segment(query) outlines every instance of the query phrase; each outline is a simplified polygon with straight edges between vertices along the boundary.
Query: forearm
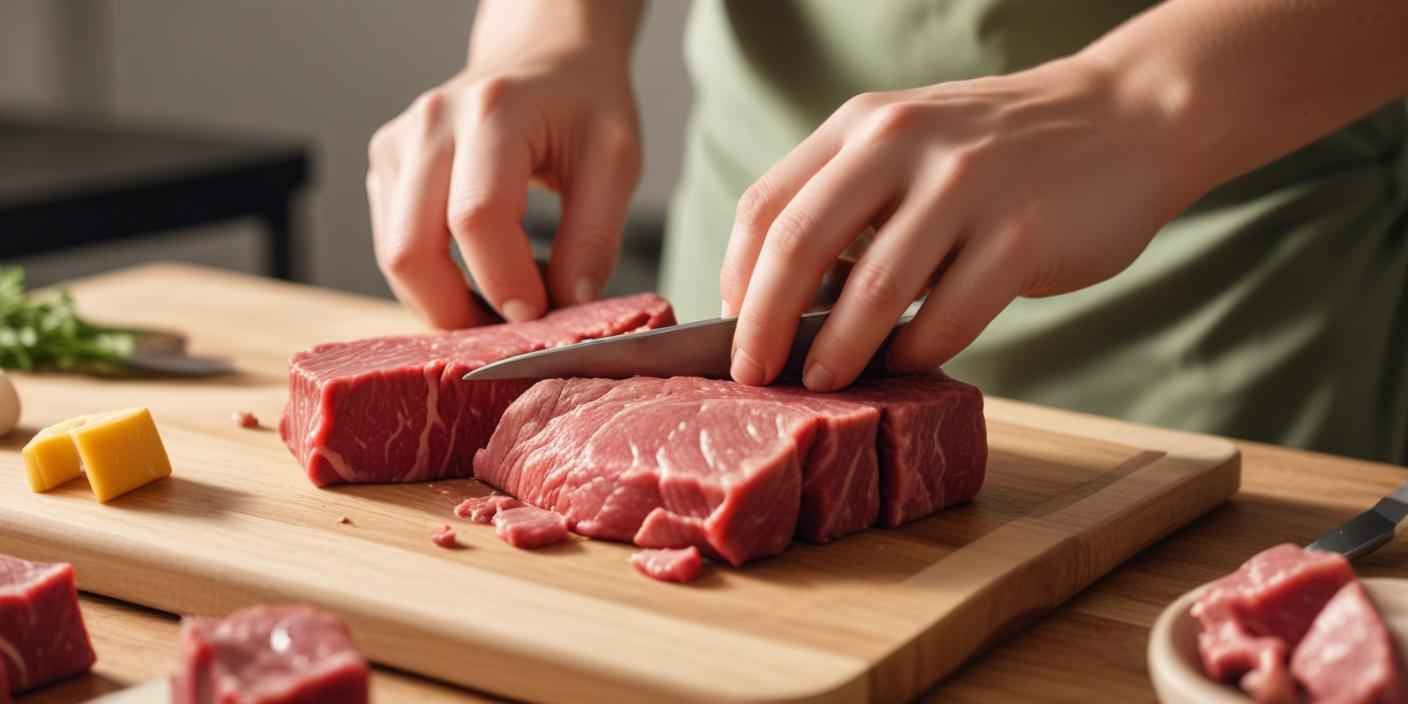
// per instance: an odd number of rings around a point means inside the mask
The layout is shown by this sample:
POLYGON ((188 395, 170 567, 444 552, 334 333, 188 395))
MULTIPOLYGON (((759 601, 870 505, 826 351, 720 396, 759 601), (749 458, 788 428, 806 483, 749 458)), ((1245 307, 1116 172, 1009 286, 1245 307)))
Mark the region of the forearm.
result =
POLYGON ((1408 3, 1401 0, 1362 0, 1355 2, 1328 0, 1172 0, 1124 24, 1079 54, 1112 75, 1122 98, 1152 108, 1164 125, 1165 144, 1192 190, 1206 190, 1317 139, 1408 91, 1408 3))
POLYGON ((627 60, 644 11, 645 0, 481 0, 471 35, 469 58, 471 65, 481 57, 497 55, 505 51, 518 51, 526 45, 549 51, 573 51, 587 49, 612 55, 623 61, 627 60))

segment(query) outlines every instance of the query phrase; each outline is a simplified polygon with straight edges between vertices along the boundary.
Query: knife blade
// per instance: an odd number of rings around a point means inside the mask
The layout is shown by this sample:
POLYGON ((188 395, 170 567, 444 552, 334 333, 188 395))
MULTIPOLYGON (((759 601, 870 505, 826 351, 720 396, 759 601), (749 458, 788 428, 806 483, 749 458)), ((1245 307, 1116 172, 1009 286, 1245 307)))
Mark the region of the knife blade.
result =
MULTIPOLYGON (((607 378, 693 376, 721 379, 730 378, 731 347, 737 318, 720 318, 594 340, 522 354, 483 366, 465 375, 463 380, 588 377, 607 378)), ((786 378, 798 378, 812 343, 829 315, 830 310, 808 313, 801 316, 782 375, 786 378)), ((884 352, 897 331, 909 323, 915 315, 912 311, 902 316, 875 355, 866 372, 883 373, 884 352)))
POLYGON ((1388 542, 1394 537, 1396 527, 1408 514, 1408 481, 1386 496, 1373 506, 1341 526, 1331 530, 1306 546, 1310 549, 1341 553, 1351 560, 1372 552, 1388 542))

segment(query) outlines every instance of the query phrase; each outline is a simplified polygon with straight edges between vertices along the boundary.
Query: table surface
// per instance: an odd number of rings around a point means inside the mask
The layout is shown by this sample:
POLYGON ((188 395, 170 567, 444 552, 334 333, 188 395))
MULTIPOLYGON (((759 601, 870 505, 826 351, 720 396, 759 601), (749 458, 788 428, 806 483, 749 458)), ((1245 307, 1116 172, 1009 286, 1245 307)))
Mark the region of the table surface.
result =
MULTIPOLYGON (((1145 666, 1146 639, 1158 612, 1183 592, 1232 570, 1256 551, 1280 542, 1305 543, 1363 510, 1407 478, 1406 468, 1239 441, 1243 456, 1243 488, 1230 502, 1146 550, 1060 608, 996 645, 932 690, 924 700, 969 702, 1069 700, 1112 701, 1152 701, 1154 697, 1145 666)), ((92 595, 83 595, 84 613, 99 659, 92 673, 24 698, 20 702, 79 702, 168 674, 176 660, 176 617, 92 595)), ((493 699, 403 673, 378 669, 373 680, 376 701, 477 702, 493 699)), ((1398 539, 1355 565, 1361 576, 1408 577, 1408 541, 1398 539)))

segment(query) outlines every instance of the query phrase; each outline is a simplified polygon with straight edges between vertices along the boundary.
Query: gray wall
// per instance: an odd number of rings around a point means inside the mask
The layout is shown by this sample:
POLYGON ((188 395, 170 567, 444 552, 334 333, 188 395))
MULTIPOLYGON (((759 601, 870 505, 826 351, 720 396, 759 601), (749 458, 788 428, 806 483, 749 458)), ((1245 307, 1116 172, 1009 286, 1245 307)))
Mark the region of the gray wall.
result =
MULTIPOLYGON (((412 2, 286 0, 146 0, 142 2, 67 0, 6 0, 0 4, 0 106, 95 112, 144 121, 282 134, 308 139, 316 151, 315 182, 304 200, 302 218, 310 261, 305 275, 318 284, 383 295, 386 290, 372 258, 364 189, 367 139, 377 126, 395 115, 416 95, 462 67, 474 3, 461 0, 416 0, 412 2)), ((678 173, 684 123, 691 97, 679 46, 687 3, 659 0, 653 3, 636 53, 635 76, 646 139, 644 176, 632 210, 647 217, 663 211, 678 173)), ((241 223, 153 244, 85 249, 27 261, 36 280, 47 281, 158 257, 176 257, 254 271, 259 263, 254 225, 241 223)), ((551 212, 555 204, 539 199, 535 207, 551 212)))

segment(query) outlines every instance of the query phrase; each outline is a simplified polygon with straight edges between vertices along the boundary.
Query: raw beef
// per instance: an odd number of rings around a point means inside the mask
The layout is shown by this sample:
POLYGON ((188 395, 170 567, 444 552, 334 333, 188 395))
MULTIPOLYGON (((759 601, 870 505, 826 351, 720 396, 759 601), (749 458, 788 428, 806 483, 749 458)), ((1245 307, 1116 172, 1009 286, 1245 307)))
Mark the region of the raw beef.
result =
POLYGON ((510 496, 499 494, 480 497, 472 497, 463 501, 455 507, 454 512, 457 517, 476 523, 487 524, 491 523, 494 516, 498 511, 524 506, 521 502, 510 496))
POLYGON ((505 542, 522 549, 532 549, 560 543, 567 539, 569 533, 566 519, 562 516, 533 506, 523 506, 498 511, 493 517, 492 522, 495 527, 497 535, 505 542))
POLYGON ((431 535, 431 539, 433 543, 440 547, 450 549, 458 547, 459 545, 456 534, 453 528, 445 524, 442 528, 435 530, 431 535))
POLYGON ((0 680, 8 682, 4 695, 32 690, 87 671, 96 660, 80 611, 72 565, 35 563, 0 555, 0 680))
POLYGON ((180 636, 180 668, 171 681, 172 704, 365 704, 368 700, 369 665, 356 648, 345 625, 333 615, 308 607, 294 606, 256 607, 241 610, 224 619, 204 618, 183 618, 180 636))
POLYGON ((838 395, 843 398, 875 406, 882 414, 879 435, 880 524, 891 528, 931 514, 943 508, 974 499, 985 479, 988 449, 982 395, 978 388, 938 373, 934 375, 865 379, 838 395))
POLYGON ((1237 571, 1213 583, 1193 607, 1192 615, 1200 621, 1199 649, 1206 673, 1215 680, 1237 683, 1259 700, 1268 701, 1292 687, 1286 663, 1326 603, 1343 587, 1355 580, 1347 561, 1338 554, 1306 550, 1288 543, 1264 550, 1243 564, 1237 571))
POLYGON ((321 345, 295 355, 290 359, 289 399, 280 423, 281 437, 317 486, 341 483, 399 482, 470 476, 473 453, 486 443, 505 407, 533 383, 525 380, 464 382, 462 375, 490 362, 530 351, 674 323, 670 304, 654 294, 640 294, 556 310, 537 321, 498 325, 431 335, 385 337, 321 345))
POLYGON ((634 553, 629 560, 639 572, 656 580, 681 583, 687 583, 697 578, 702 572, 703 561, 699 551, 695 546, 681 549, 647 549, 634 553))
POLYGON ((678 548, 691 546, 735 564, 781 552, 795 536, 820 542, 874 524, 879 504, 902 506, 901 518, 915 518, 913 506, 923 503, 931 511, 973 496, 982 480, 987 447, 978 391, 942 376, 874 382, 841 394, 814 394, 797 389, 761 388, 696 378, 607 380, 597 379, 545 380, 513 403, 488 446, 475 457, 475 476, 527 502, 565 515, 573 531, 592 537, 633 542, 641 547, 678 548), (926 436, 891 453, 888 466, 876 460, 877 431, 902 443, 904 433, 926 436), (899 497, 885 497, 881 477, 888 477, 899 497), (935 412, 920 399, 924 395, 944 412, 935 412))
POLYGON ((1397 704, 1408 700, 1401 663, 1390 634, 1372 601, 1359 582, 1351 582, 1343 587, 1323 608, 1292 656, 1290 668, 1292 675, 1307 689, 1312 702, 1333 701, 1348 704, 1397 704))

